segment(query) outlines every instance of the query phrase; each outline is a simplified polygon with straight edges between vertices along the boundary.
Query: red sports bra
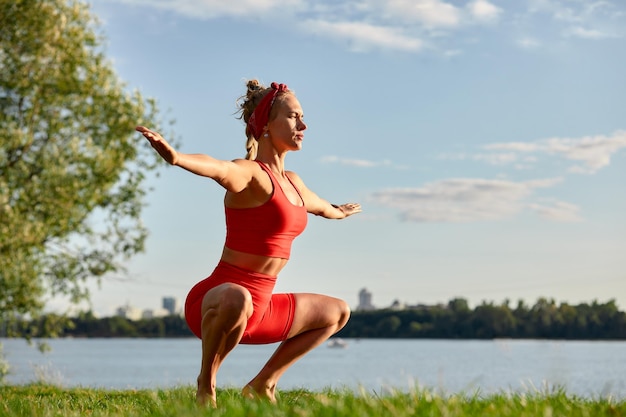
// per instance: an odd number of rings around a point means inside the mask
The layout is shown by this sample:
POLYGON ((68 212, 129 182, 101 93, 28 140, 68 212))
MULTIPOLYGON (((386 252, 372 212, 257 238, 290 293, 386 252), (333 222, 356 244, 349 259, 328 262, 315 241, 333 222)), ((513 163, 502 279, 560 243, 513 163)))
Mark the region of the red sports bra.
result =
MULTIPOLYGON (((234 250, 257 255, 289 259, 292 241, 305 229, 307 222, 307 212, 305 207, 293 205, 288 199, 271 171, 264 163, 257 161, 263 170, 267 172, 272 182, 273 192, 269 200, 260 206, 251 208, 233 208, 225 207, 226 231, 226 237, 225 246, 234 250)), ((302 201, 299 190, 294 186, 302 201)))

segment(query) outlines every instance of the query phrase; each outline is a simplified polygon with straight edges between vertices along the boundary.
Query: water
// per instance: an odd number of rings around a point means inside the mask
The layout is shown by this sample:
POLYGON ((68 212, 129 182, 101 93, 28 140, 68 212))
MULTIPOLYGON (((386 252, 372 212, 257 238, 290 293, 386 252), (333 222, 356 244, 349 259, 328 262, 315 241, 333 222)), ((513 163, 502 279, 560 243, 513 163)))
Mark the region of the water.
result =
MULTIPOLYGON (((359 390, 382 393, 392 390, 409 390, 417 387, 430 389, 443 394, 461 393, 544 392, 560 386, 569 394, 590 398, 607 397, 626 398, 626 342, 510 340, 481 341, 429 340, 348 340, 348 348, 330 348, 325 345, 318 347, 290 369, 281 379, 279 389, 304 388, 314 390, 329 388, 359 390)), ((51 352, 43 354, 22 340, 0 339, 13 372, 6 378, 10 384, 21 384, 40 380, 70 387, 78 386, 122 389, 168 387, 194 384, 199 368, 201 347, 198 339, 50 339, 51 352)), ((277 345, 240 345, 227 358, 218 375, 218 384, 222 387, 242 387, 260 369, 277 345)))

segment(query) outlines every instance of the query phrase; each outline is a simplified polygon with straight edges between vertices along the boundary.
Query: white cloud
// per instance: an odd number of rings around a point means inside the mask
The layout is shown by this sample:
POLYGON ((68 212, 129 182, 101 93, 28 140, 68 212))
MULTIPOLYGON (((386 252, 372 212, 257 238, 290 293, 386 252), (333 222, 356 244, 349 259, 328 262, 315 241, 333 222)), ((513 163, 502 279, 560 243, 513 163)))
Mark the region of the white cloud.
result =
POLYGON ((538 150, 538 145, 534 143, 526 142, 509 142, 507 143, 499 143, 491 144, 484 146, 484 149, 489 150, 506 150, 522 152, 530 152, 538 150))
POLYGON ((622 148, 626 148, 626 131, 620 131, 609 137, 603 136, 592 136, 575 139, 563 138, 553 138, 545 140, 545 147, 548 152, 559 154, 570 160, 580 161, 584 163, 583 171, 591 173, 609 165, 611 156, 622 148))
POLYGON ((579 207, 570 203, 559 201, 555 201, 549 204, 544 203, 540 204, 535 203, 527 205, 529 209, 537 213, 541 217, 547 220, 562 222, 578 222, 582 220, 579 211, 580 211, 579 207))
POLYGON ((472 17, 479 21, 487 22, 491 22, 497 20, 502 12, 502 9, 485 0, 475 0, 469 3, 468 3, 467 7, 472 17))
POLYGON ((598 135, 579 138, 551 138, 528 143, 522 142, 498 143, 485 146, 484 149, 489 150, 519 152, 531 152, 542 153, 560 156, 568 160, 583 162, 583 166, 577 165, 570 168, 570 172, 585 173, 594 173, 600 169, 609 165, 611 161, 611 156, 623 148, 626 148, 626 131, 617 131, 610 136, 598 135))
POLYGON ((623 12, 620 6, 621 0, 614 0, 608 1, 602 0, 598 1, 584 0, 573 1, 571 0, 529 0, 529 11, 532 13, 545 13, 551 15, 553 19, 574 23, 580 23, 596 17, 607 17, 612 18, 621 16, 623 12))
MULTIPOLYGON (((336 156, 326 156, 321 159, 321 163, 334 163, 347 166, 351 166, 364 168, 368 168, 384 166, 393 166, 392 162, 388 160, 377 161, 373 161, 360 159, 347 158, 343 158, 336 156)), ((396 166, 397 169, 402 167, 396 166)))
POLYGON ((463 54, 463 51, 458 49, 453 49, 449 50, 445 50, 443 53, 443 55, 447 58, 452 58, 460 55, 463 54))
MULTIPOLYGON (((615 2, 603 1, 592 2, 565 0, 528 0, 528 9, 515 17, 513 4, 501 8, 489 0, 470 0, 461 7, 451 0, 348 0, 339 2, 331 0, 115 0, 99 0, 154 8, 178 14, 194 19, 211 19, 223 17, 231 17, 239 19, 254 19, 272 25, 280 25, 287 30, 304 31, 333 40, 345 42, 352 51, 391 50, 413 53, 423 52, 427 43, 430 51, 436 51, 447 58, 461 53, 458 46, 472 39, 482 39, 473 31, 477 25, 489 24, 501 20, 504 15, 511 17, 498 26, 498 36, 508 40, 506 31, 516 27, 513 21, 529 23, 521 33, 542 33, 544 16, 557 23, 555 32, 571 39, 601 39, 621 36, 623 29, 618 20, 623 18, 621 9, 615 2), (541 30, 534 26, 534 22, 542 22, 541 30), (463 37, 452 37, 461 33, 463 37)), ((538 47, 542 42, 532 37, 524 37, 516 41, 518 46, 528 49, 538 47)))
MULTIPOLYGON (((528 13, 526 17, 528 22, 539 22, 544 15, 553 21, 551 27, 556 28, 556 33, 564 37, 572 39, 583 39, 598 40, 621 37, 624 33, 622 21, 625 15, 622 0, 598 1, 572 0, 528 0, 528 13)), ((545 24, 541 28, 536 26, 536 31, 546 29, 545 24)))
POLYGON ((602 32, 598 30, 588 29, 581 27, 573 27, 565 32, 565 36, 571 36, 586 39, 597 40, 614 37, 614 36, 607 33, 602 32))
POLYGON ((320 20, 309 20, 300 26, 311 32, 321 36, 342 40, 348 40, 354 50, 361 51, 365 51, 374 48, 379 48, 399 50, 410 52, 417 52, 422 48, 423 42, 419 39, 412 37, 403 35, 401 30, 396 28, 379 26, 358 22, 332 22, 320 20))
POLYGON ((518 156, 512 152, 508 152, 504 153, 490 153, 468 154, 460 153, 462 154, 442 154, 438 156, 438 159, 449 160, 465 160, 482 161, 488 163, 492 165, 504 165, 512 163, 518 160, 518 156))
POLYGON ((579 12, 572 6, 576 6, 571 2, 564 3, 560 0, 529 0, 529 11, 532 13, 544 13, 550 15, 553 19, 572 22, 580 22, 582 19, 579 12))
POLYGON ((474 155, 474 160, 484 161, 492 165, 502 165, 509 164, 513 162, 517 161, 517 155, 513 153, 494 153, 490 154, 480 154, 474 155))
POLYGON ((410 21, 419 22, 430 28, 446 28, 458 26, 461 22, 461 13, 459 9, 453 5, 439 0, 389 0, 384 3, 385 14, 393 18, 401 19, 405 21, 410 21))
POLYGON ((541 46, 541 42, 538 40, 534 38, 530 37, 522 37, 517 40, 517 45, 525 49, 535 49, 541 46))
POLYGON ((202 19, 214 18, 222 16, 253 16, 261 14, 266 14, 274 11, 279 10, 283 13, 296 10, 305 6, 304 0, 230 0, 226 1, 222 0, 116 0, 126 4, 150 6, 164 10, 170 10, 185 16, 202 19))
POLYGON ((548 179, 520 182, 511 181, 464 178, 442 180, 417 188, 390 189, 377 192, 371 195, 371 200, 378 204, 399 210, 401 220, 416 222, 468 222, 501 220, 512 216, 520 212, 529 205, 525 200, 538 188, 552 187, 562 179, 548 179))

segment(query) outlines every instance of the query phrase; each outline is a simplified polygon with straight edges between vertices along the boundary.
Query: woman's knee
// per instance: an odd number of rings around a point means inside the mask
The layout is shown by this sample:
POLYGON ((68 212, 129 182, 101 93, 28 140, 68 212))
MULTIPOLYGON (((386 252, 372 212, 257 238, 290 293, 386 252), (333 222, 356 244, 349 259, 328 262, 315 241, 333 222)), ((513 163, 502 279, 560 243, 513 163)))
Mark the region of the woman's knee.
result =
POLYGON ((339 329, 343 328, 347 323, 349 319, 351 314, 351 310, 349 305, 348 304, 348 303, 343 300, 339 299, 337 299, 338 305, 338 320, 337 324, 339 329))
POLYGON ((203 313, 213 308, 218 315, 225 315, 233 317, 241 315, 248 317, 252 314, 253 308, 251 293, 244 287, 240 285, 231 283, 224 283, 208 291, 204 296, 202 306, 203 313))

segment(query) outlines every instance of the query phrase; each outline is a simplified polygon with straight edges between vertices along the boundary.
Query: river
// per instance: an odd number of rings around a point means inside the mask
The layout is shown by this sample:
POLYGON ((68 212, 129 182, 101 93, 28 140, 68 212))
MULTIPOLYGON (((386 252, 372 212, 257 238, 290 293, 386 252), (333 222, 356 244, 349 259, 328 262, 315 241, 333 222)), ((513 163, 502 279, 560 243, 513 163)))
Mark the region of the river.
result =
MULTIPOLYGON (((559 387, 569 394, 591 398, 606 397, 626 398, 626 342, 622 341, 466 340, 447 340, 347 339, 345 348, 318 347, 287 371, 279 385, 279 389, 305 388, 311 390, 330 388, 382 393, 392 390, 429 389, 440 394, 487 394, 507 392, 546 392, 559 387)), ((35 381, 43 381, 69 387, 79 386, 118 389, 164 388, 182 385, 193 385, 199 369, 201 347, 199 339, 116 339, 55 339, 47 341, 53 350, 44 354, 20 339, 0 339, 6 358, 11 366, 11 374, 6 378, 9 384, 22 384, 35 381)), ((276 345, 239 345, 227 358, 218 375, 218 386, 244 386, 270 356, 276 345)))

